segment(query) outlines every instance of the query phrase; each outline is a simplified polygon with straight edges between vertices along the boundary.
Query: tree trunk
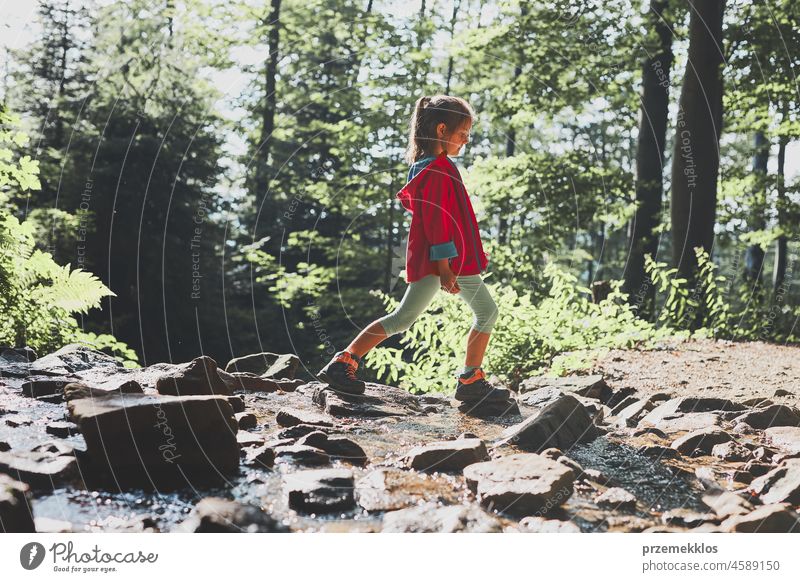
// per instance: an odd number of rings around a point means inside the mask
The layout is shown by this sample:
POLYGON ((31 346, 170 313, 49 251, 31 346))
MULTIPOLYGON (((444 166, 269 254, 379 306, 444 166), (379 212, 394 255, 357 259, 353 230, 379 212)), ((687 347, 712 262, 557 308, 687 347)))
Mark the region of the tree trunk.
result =
POLYGON ((663 193, 663 170, 669 99, 670 75, 673 60, 671 22, 664 20, 664 13, 669 7, 670 0, 651 0, 649 16, 652 26, 658 37, 656 48, 642 63, 642 92, 636 160, 636 183, 635 190, 636 210, 628 229, 629 258, 625 271, 624 290, 629 294, 631 303, 637 305, 640 313, 647 310, 654 297, 654 286, 646 280, 644 256, 648 254, 655 258, 658 248, 658 238, 654 232, 660 222, 663 193))
MULTIPOLYGON (((754 204, 751 210, 752 220, 749 221, 751 230, 763 230, 766 226, 766 197, 764 191, 766 187, 765 181, 769 156, 769 143, 762 131, 756 131, 754 138, 754 151, 752 168, 755 180, 754 204), (759 196, 764 195, 763 203, 759 196)), ((746 249, 745 264, 745 277, 757 284, 760 282, 765 253, 761 245, 753 244, 746 249)))
MULTIPOLYGON (((777 163, 777 200, 776 202, 779 227, 786 227, 785 206, 785 159, 786 147, 788 143, 788 136, 782 135, 779 140, 779 145, 777 163)), ((776 241, 775 254, 775 259, 773 273, 773 289, 776 296, 782 288, 785 278, 787 266, 788 240, 786 236, 781 234, 776 241)))
POLYGON ((690 19, 688 59, 679 104, 672 169, 672 197, 671 214, 673 235, 672 248, 673 263, 681 276, 693 281, 697 266, 694 248, 701 247, 710 253, 713 246, 719 164, 719 140, 721 132, 723 86, 722 81, 722 24, 725 0, 689 0, 691 15, 690 19))
MULTIPOLYGON (((455 28, 458 12, 460 5, 460 0, 454 0, 453 9, 450 24, 450 32, 451 44, 454 37, 455 28)), ((452 54, 452 48, 451 53, 448 58, 447 74, 446 77, 445 94, 449 95, 454 61, 452 54)))
POLYGON ((279 20, 280 16, 281 0, 272 0, 270 13, 268 19, 269 30, 268 35, 268 55, 265 68, 265 98, 262 113, 262 126, 256 164, 256 180, 254 186, 254 193, 257 201, 259 192, 266 185, 268 173, 270 149, 269 145, 274 129, 274 121, 276 110, 276 81, 277 67, 279 60, 279 41, 280 29, 279 20))

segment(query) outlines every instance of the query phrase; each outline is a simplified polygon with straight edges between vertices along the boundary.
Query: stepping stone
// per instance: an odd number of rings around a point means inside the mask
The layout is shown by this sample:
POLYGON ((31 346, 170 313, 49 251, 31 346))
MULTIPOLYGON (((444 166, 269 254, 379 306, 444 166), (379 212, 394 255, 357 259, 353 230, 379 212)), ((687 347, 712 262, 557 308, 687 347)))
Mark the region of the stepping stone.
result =
POLYGON ((434 477, 411 471, 389 468, 382 468, 370 472, 356 483, 356 493, 359 505, 369 512, 384 511, 392 511, 411 506, 415 506, 428 501, 458 504, 460 493, 455 489, 450 481, 443 477, 434 477))
POLYGON ((327 453, 331 460, 338 460, 360 466, 367 464, 367 455, 361 446, 354 441, 343 436, 332 436, 320 431, 314 431, 300 438, 297 442, 298 445, 304 445, 314 447, 327 453))
POLYGON ((483 419, 498 417, 505 417, 520 416, 520 411, 518 405, 514 399, 510 399, 507 401, 480 403, 471 403, 467 402, 463 403, 458 406, 458 411, 468 416, 483 419))
POLYGON ((626 511, 633 511, 636 507, 636 497, 625 489, 620 487, 611 487, 594 498, 594 502, 599 506, 603 508, 626 511))
POLYGON ((337 468, 333 469, 308 470, 291 473, 284 476, 284 487, 288 494, 289 507, 299 512, 321 514, 336 513, 353 509, 355 505, 354 494, 354 480, 353 473, 348 469, 337 468))
POLYGON ((733 441, 728 441, 714 446, 711 451, 711 455, 726 461, 741 462, 749 460, 753 455, 752 451, 746 447, 738 444, 733 441))
POLYGON ((762 506, 747 514, 733 516, 720 523, 719 530, 726 532, 753 533, 800 533, 800 519, 789 504, 777 503, 762 506))
POLYGON ((528 406, 536 407, 538 408, 546 406, 556 401, 564 395, 563 391, 554 387, 545 387, 534 391, 523 394, 518 398, 519 402, 528 406))
POLYGON ((177 527, 175 531, 197 533, 266 533, 287 532, 289 528, 257 506, 236 501, 214 497, 210 497, 202 500, 195 506, 188 518, 177 527))
POLYGON ((136 394, 115 394, 101 398, 88 398, 70 401, 68 407, 72 420, 77 423, 86 442, 88 456, 96 470, 110 472, 120 485, 127 487, 178 484, 185 483, 189 478, 194 485, 200 481, 215 480, 236 470, 239 464, 239 446, 237 442, 237 426, 232 406, 224 396, 167 396, 136 394))
POLYGON ((213 359, 207 356, 201 356, 186 363, 173 365, 169 371, 156 379, 156 388, 160 394, 176 396, 199 395, 230 395, 231 391, 217 372, 217 364, 213 359))
POLYGON ((40 376, 29 379, 21 385, 22 394, 29 397, 35 398, 54 395, 62 395, 65 386, 75 381, 76 377, 55 377, 40 376))
POLYGON ((788 459, 766 474, 754 480, 750 485, 749 490, 756 494, 764 504, 782 503, 786 502, 795 505, 800 504, 800 459, 788 459))
POLYGON ((253 466, 266 468, 270 468, 274 466, 275 456, 275 452, 273 447, 265 445, 254 447, 249 447, 244 449, 245 455, 244 465, 253 466))
POLYGON ((670 446, 684 455, 690 456, 709 455, 715 445, 732 441, 731 435, 724 431, 713 428, 703 428, 689 433, 675 440, 670 446))
POLYGON ((554 388, 559 390, 563 393, 569 393, 599 400, 605 404, 611 397, 614 392, 606 383, 602 375, 592 375, 588 376, 574 376, 550 378, 546 377, 533 377, 522 381, 518 388, 520 394, 537 391, 545 388, 554 388))
POLYGON ((616 424, 620 427, 632 426, 636 426, 639 421, 658 406, 650 399, 643 399, 641 400, 636 400, 615 414, 612 412, 617 420, 616 424))
POLYGON ((299 358, 293 354, 277 354, 269 352, 263 352, 232 359, 229 361, 225 368, 225 372, 231 373, 238 372, 250 373, 269 378, 283 378, 294 379, 296 371, 300 364, 299 358))
POLYGON ((277 412, 276 419, 279 426, 286 427, 292 427, 298 425, 308 425, 320 427, 332 427, 334 423, 331 418, 314 412, 291 408, 282 408, 277 412))
POLYGON ((591 441, 599 435, 585 407, 573 396, 565 395, 555 402, 542 409, 538 415, 532 416, 504 431, 498 445, 515 445, 520 449, 532 451, 541 451, 551 447, 556 447, 562 449, 568 449, 576 443, 591 441))
POLYGON ((313 387, 312 402, 331 416, 342 417, 378 418, 382 417, 415 415, 423 412, 423 408, 417 397, 399 388, 372 383, 367 383, 364 394, 358 395, 351 395, 332 391, 324 384, 316 382, 309 385, 313 387))
POLYGON ((295 440, 313 432, 326 432, 332 428, 330 427, 324 427, 316 425, 304 424, 297 424, 280 430, 275 436, 279 439, 290 439, 295 440))
POLYGON ((485 444, 479 439, 457 439, 459 440, 435 442, 413 448, 405 457, 405 462, 410 468, 425 472, 440 471, 446 472, 450 471, 459 472, 469 465, 489 459, 485 444))
POLYGON ((736 418, 734 422, 743 422, 757 429, 765 429, 778 426, 783 426, 800 427, 800 414, 795 408, 783 405, 776 404, 763 409, 748 412, 736 418))
POLYGON ((541 517, 529 516, 522 519, 519 524, 520 532, 527 533, 581 533, 580 528, 572 522, 553 519, 548 519, 541 517))
POLYGON ((237 442, 240 448, 255 447, 265 444, 265 440, 262 436, 251 433, 245 430, 238 430, 236 437, 237 442))
POLYGON ((22 482, 15 480, 8 475, 0 473, 0 532, 7 533, 34 533, 35 530, 31 505, 31 495, 29 486, 22 482))
POLYGON ((687 432, 720 425, 720 412, 713 411, 731 411, 742 407, 728 400, 719 398, 673 398, 662 403, 645 415, 638 423, 638 427, 651 426, 657 427, 668 433, 687 431, 687 432))
POLYGON ((0 453, 0 473, 5 473, 12 478, 25 483, 36 489, 51 490, 69 482, 77 476, 77 462, 74 457, 64 456, 59 456, 49 453, 26 451, 0 453))
POLYGON ((779 426, 765 429, 765 433, 768 442, 792 454, 800 453, 800 427, 779 426))
POLYGON ((575 476, 573 470, 563 464, 536 454, 522 453, 471 465, 464 469, 464 475, 471 490, 475 492, 481 505, 490 509, 518 516, 535 515, 560 506, 572 495, 575 476))
POLYGON ((256 428, 257 424, 257 418, 254 413, 241 412, 234 415, 240 430, 244 430, 256 428))
POLYGON ((53 421, 55 422, 50 422, 46 428, 47 433, 58 437, 65 438, 79 433, 79 429, 74 423, 62 421, 53 421))
POLYGON ((433 502, 423 505, 390 512, 385 515, 383 521, 382 532, 387 533, 456 533, 460 532, 479 533, 502 532, 502 525, 498 519, 475 506, 456 505, 443 507, 433 502))
POLYGON ((96 386, 91 386, 81 382, 72 382, 64 386, 64 400, 68 402, 85 398, 100 398, 111 395, 124 393, 137 394, 143 394, 143 390, 140 384, 134 380, 128 380, 118 384, 117 387, 112 389, 100 388, 96 386))
POLYGON ((238 390, 243 390, 255 392, 275 392, 279 390, 279 386, 277 382, 271 379, 262 377, 248 372, 238 372, 230 373, 220 370, 217 371, 220 376, 231 391, 238 390))
POLYGON ((289 462, 301 465, 315 466, 328 464, 330 460, 329 456, 323 451, 314 447, 303 445, 288 445, 286 446, 279 446, 274 448, 275 456, 275 461, 285 462, 289 462))

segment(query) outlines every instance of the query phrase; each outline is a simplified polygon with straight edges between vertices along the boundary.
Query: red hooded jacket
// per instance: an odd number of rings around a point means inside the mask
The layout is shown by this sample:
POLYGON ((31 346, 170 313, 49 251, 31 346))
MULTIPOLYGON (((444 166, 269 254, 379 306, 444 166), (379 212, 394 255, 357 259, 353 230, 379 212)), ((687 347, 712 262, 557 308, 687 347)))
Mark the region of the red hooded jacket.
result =
POLYGON ((409 284, 431 274, 439 274, 437 260, 448 258, 451 270, 459 276, 480 274, 486 268, 489 261, 483 249, 478 226, 470 199, 457 168, 443 151, 396 194, 405 209, 413 213, 408 240, 406 259, 406 279, 409 284))

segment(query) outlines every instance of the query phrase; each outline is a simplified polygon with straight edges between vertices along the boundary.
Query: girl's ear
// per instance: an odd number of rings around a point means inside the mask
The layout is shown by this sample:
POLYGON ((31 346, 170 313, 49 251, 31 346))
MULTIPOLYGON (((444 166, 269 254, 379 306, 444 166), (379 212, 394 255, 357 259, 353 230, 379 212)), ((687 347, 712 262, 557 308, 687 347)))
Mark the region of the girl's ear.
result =
POLYGON ((442 122, 438 124, 436 129, 437 133, 438 138, 443 138, 446 131, 446 124, 442 122))

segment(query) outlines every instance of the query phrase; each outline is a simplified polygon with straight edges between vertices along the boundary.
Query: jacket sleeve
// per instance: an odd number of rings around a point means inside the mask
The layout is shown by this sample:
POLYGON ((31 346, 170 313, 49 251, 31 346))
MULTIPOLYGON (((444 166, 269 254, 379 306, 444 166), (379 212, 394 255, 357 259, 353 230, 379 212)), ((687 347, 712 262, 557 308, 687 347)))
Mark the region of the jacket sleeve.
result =
POLYGON ((451 176, 440 173, 433 174, 422 192, 422 203, 421 208, 423 228, 426 238, 431 245, 429 259, 434 261, 459 256, 455 244, 455 238, 457 231, 457 207, 455 197, 456 193, 451 176))

